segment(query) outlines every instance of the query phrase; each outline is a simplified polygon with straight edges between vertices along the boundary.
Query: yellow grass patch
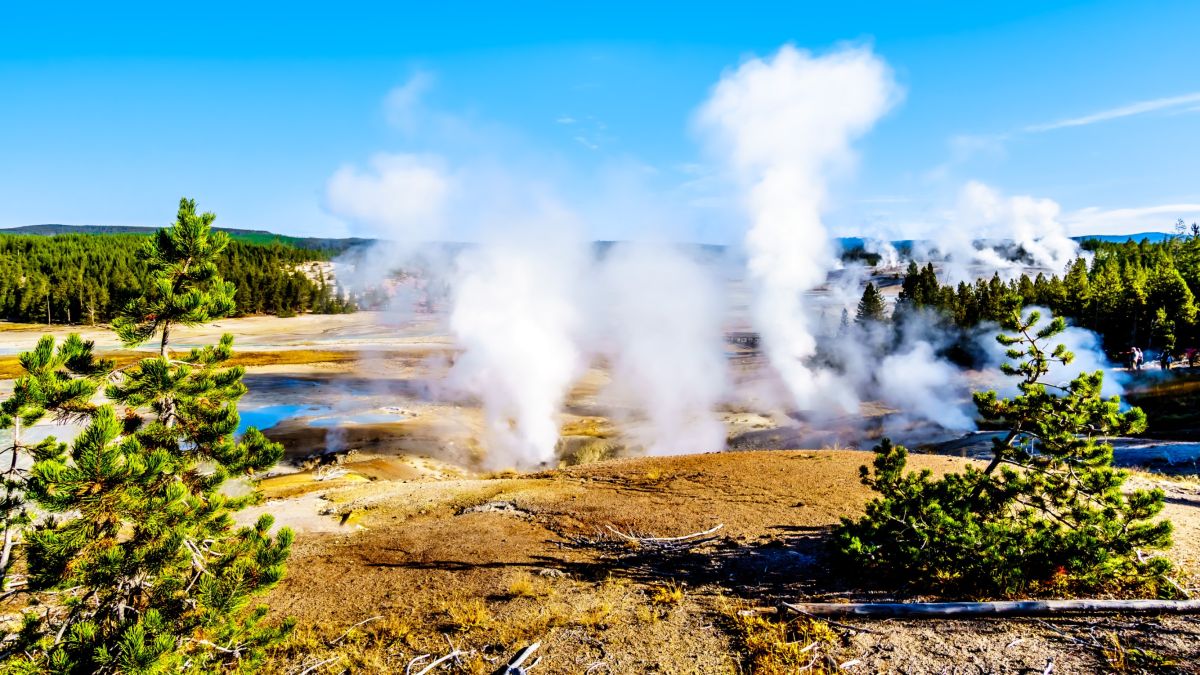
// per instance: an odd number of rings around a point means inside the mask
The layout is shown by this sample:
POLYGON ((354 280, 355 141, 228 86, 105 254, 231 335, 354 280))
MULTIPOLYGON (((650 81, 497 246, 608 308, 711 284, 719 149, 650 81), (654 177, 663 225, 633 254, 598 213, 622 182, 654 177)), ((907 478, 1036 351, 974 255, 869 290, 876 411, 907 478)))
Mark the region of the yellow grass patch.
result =
MULTIPOLYGON (((358 360, 358 355, 355 351, 297 349, 293 350, 235 352, 228 364, 249 367, 284 365, 298 365, 320 363, 338 363, 358 360)), ((138 360, 153 357, 155 353, 147 351, 115 350, 97 352, 98 358, 114 360, 117 367, 127 366, 138 360)), ((0 379, 12 379, 24 374, 17 354, 0 356, 0 379)), ((187 353, 182 351, 173 352, 177 356, 187 353)), ((29 346, 31 350, 37 344, 35 340, 29 346)))
POLYGON ((259 489, 269 498, 279 499, 298 496, 319 489, 355 483, 362 483, 369 482, 369 478, 357 473, 349 472, 336 478, 324 481, 317 481, 312 472, 301 472, 269 477, 259 482, 259 489))
MULTIPOLYGON (((0 379, 13 379, 25 373, 20 363, 18 354, 0 356, 0 379)), ((98 358, 113 359, 118 367, 131 363, 140 358, 145 358, 151 354, 144 352, 138 352, 130 350, 121 350, 98 353, 98 358)), ((32 339, 29 345, 31 351, 36 345, 36 339, 32 339)))
POLYGON ((0 321, 0 332, 11 331, 28 331, 30 332, 47 328, 45 325, 39 324, 13 323, 15 322, 0 321))
POLYGON ((730 615, 743 657, 750 672, 763 675, 787 675, 799 672, 819 674, 844 672, 839 666, 838 651, 838 636, 827 623, 805 618, 790 620, 736 612, 730 615))
POLYGON ((459 632, 467 632, 488 627, 492 621, 492 615, 484 602, 476 597, 462 602, 448 602, 444 609, 450 627, 459 632))
POLYGON ((608 438, 612 433, 613 429, 607 419, 598 417, 587 417, 569 421, 563 424, 560 432, 561 436, 587 436, 595 438, 608 438))
POLYGON ((230 361, 231 365, 239 365, 248 367, 282 365, 297 365, 317 363, 337 363, 358 360, 358 353, 354 351, 338 350, 320 350, 297 349, 289 350, 246 352, 235 352, 230 361))
POLYGON ((508 588, 508 593, 509 597, 518 598, 535 598, 545 593, 545 589, 539 584, 529 575, 522 574, 510 582, 508 588))

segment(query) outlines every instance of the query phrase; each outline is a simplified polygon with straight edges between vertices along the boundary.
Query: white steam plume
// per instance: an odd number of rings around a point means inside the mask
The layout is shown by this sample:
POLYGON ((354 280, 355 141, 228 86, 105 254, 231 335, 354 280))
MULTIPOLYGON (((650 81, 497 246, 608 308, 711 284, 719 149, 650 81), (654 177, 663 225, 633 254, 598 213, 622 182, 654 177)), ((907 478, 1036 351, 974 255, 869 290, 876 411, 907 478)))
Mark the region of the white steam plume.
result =
POLYGON ((879 364, 876 376, 879 396, 883 401, 907 414, 929 420, 947 429, 962 430, 974 428, 974 423, 957 402, 965 398, 965 385, 960 369, 938 357, 932 345, 925 341, 916 341, 904 351, 898 351, 883 358, 879 364))
POLYGON ((822 354, 838 365, 839 376, 865 400, 879 401, 894 409, 904 421, 925 420, 949 430, 967 430, 975 427, 966 405, 969 384, 963 370, 941 356, 939 352, 955 340, 956 336, 941 326, 935 313, 910 312, 897 319, 898 324, 868 322, 851 324, 848 328, 839 328, 837 338, 823 341, 822 354))
POLYGON ((986 228, 998 227, 1000 234, 1020 245, 1036 266, 1049 268, 1061 272, 1078 253, 1078 244, 1066 235, 1066 228, 1058 219, 1061 209, 1055 201, 1022 195, 1006 197, 981 182, 971 181, 964 186, 960 198, 960 210, 969 225, 979 225, 986 228))
POLYGON ((345 164, 332 175, 326 186, 325 204, 330 213, 355 225, 357 231, 377 239, 370 247, 349 252, 337 261, 338 282, 358 292, 377 287, 399 269, 417 265, 429 269, 446 265, 441 260, 432 266, 428 258, 439 251, 426 245, 441 238, 448 220, 449 207, 457 193, 461 177, 452 172, 443 158, 437 155, 404 153, 390 154, 375 154, 365 169, 345 164))
MULTIPOLYGON (((1124 371, 1115 370, 1101 347, 1099 335, 1085 328, 1069 325, 1066 330, 1050 339, 1049 345, 1062 344, 1075 355, 1070 364, 1052 363, 1043 381, 1060 386, 1064 386, 1083 372, 1104 371, 1104 378, 1100 394, 1105 397, 1118 396, 1124 394, 1124 385, 1128 375, 1124 371)), ((1005 354, 1006 348, 996 341, 995 336, 1004 331, 995 325, 981 327, 976 340, 987 357, 987 369, 993 373, 998 373, 1000 364, 1011 361, 1005 354)), ((997 375, 995 385, 1002 396, 1013 396, 1019 393, 1015 378, 997 375)), ((1044 326, 1050 321, 1053 314, 1047 307, 1027 306, 1022 311, 1022 316, 1027 320, 1033 311, 1039 312, 1040 320, 1031 333, 1044 326)))
POLYGON ((953 216, 941 225, 929 244, 945 261, 945 276, 948 282, 955 283, 998 272, 1007 277, 1018 275, 1030 266, 1050 270, 1060 275, 1069 263, 1080 254, 1079 244, 1066 235, 1067 227, 1058 219, 1062 208, 1053 200, 1024 195, 1006 196, 979 181, 969 181, 961 189, 953 216), (1013 259, 997 248, 997 244, 1006 240, 1021 247, 1028 260, 1013 259))
POLYGON ((722 78, 699 113, 698 123, 740 183, 751 222, 745 240, 750 279, 754 288, 753 317, 772 365, 779 371, 798 407, 807 410, 819 402, 850 411, 857 406, 856 396, 831 373, 808 365, 817 347, 803 295, 820 285, 837 263, 821 215, 826 206, 828 174, 853 162, 851 142, 869 130, 900 96, 888 66, 865 47, 843 49, 819 57, 786 45, 772 59, 752 59, 722 78))
POLYGON ((464 251, 457 260, 450 328, 463 352, 454 367, 452 377, 459 386, 481 398, 487 425, 487 463, 494 467, 538 465, 553 460, 559 433, 559 413, 569 388, 584 368, 578 337, 580 326, 579 276, 588 264, 586 249, 572 236, 525 237, 513 232, 508 239, 464 251))
POLYGON ((873 238, 866 238, 863 243, 864 249, 867 253, 872 253, 880 255, 880 259, 876 267, 882 269, 892 269, 899 268, 901 263, 899 252, 891 242, 886 240, 873 238))
POLYGON ((629 432, 632 441, 651 454, 673 454, 722 450, 726 432, 714 413, 727 385, 722 326, 723 309, 718 288, 709 271, 677 248, 665 245, 627 244, 612 248, 601 266, 597 298, 607 307, 605 345, 612 367, 612 391, 618 397, 633 404, 646 418, 645 428, 631 424, 629 432))

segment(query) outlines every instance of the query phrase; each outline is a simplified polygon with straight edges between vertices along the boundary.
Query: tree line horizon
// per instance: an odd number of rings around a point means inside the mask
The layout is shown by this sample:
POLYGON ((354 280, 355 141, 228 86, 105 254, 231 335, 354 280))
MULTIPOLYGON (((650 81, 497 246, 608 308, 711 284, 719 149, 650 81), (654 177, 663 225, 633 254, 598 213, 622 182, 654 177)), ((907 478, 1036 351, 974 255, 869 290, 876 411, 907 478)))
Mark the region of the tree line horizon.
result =
MULTIPOLYGON (((0 233, 0 319, 11 322, 74 325, 109 323, 126 303, 145 292, 151 275, 144 261, 138 259, 136 253, 151 234, 61 234, 54 236, 0 233)), ((302 248, 281 242, 261 243, 231 239, 216 261, 221 276, 236 285, 234 316, 265 314, 288 316, 309 312, 327 314, 354 312, 358 300, 318 269, 312 276, 304 274, 304 265, 327 261, 331 258, 329 251, 302 248)))
POLYGON ((1200 347, 1200 325, 1196 298, 1200 290, 1200 233, 1190 233, 1155 242, 1149 240, 1117 242, 1086 240, 1082 247, 1091 257, 1079 256, 1069 263, 1062 275, 1022 274, 1006 281, 996 272, 990 277, 956 284, 940 282, 934 263, 910 261, 902 278, 901 291, 890 317, 886 315, 878 288, 870 282, 862 295, 855 318, 858 323, 865 321, 901 323, 916 312, 932 313, 947 327, 964 333, 984 324, 999 324, 1009 316, 1013 307, 1042 306, 1074 325, 1092 331, 1100 337, 1105 352, 1112 358, 1122 357, 1134 346, 1160 353, 1200 347))

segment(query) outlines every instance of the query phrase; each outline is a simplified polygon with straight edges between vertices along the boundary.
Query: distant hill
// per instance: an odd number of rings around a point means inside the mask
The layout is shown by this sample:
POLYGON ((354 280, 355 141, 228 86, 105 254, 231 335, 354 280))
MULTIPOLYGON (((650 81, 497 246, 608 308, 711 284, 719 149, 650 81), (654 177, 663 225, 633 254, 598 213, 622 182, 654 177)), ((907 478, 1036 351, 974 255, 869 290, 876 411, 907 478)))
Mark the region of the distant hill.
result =
MULTIPOLYGON (((1170 238, 1177 235, 1161 232, 1141 232, 1128 234, 1110 235, 1083 235, 1071 237, 1075 241, 1081 242, 1091 240, 1109 242, 1124 242, 1129 240, 1139 242, 1145 239, 1152 243, 1156 243, 1170 238)), ((837 239, 843 250, 849 250, 864 247, 866 239, 862 237, 842 237, 837 239)), ((907 240, 893 240, 889 243, 899 249, 912 248, 919 240, 905 239, 907 240)))
MULTIPOLYGON (((298 237, 273 233, 269 231, 218 227, 213 229, 226 232, 235 239, 252 243, 268 244, 275 242, 303 249, 327 251, 336 255, 349 249, 372 243, 374 239, 360 238, 332 238, 298 237)), ((53 236, 63 234, 122 234, 149 235, 160 228, 132 226, 39 224, 0 229, 0 234, 15 234, 53 236)), ((1119 235, 1082 235, 1071 238, 1081 243, 1089 240, 1109 242, 1140 241, 1144 239, 1152 243, 1160 242, 1175 235, 1161 232, 1142 232, 1119 235)), ((866 239, 861 237, 841 237, 836 240, 842 250, 849 252, 863 249, 866 239)), ((708 245, 696 244, 698 248, 706 255, 722 255, 727 247, 720 245, 708 245)), ((910 251, 918 240, 891 240, 892 245, 902 252, 910 251)), ((594 245, 601 256, 617 242, 597 240, 594 245)), ((460 243, 446 243, 453 249, 465 245, 460 243)))
MULTIPOLYGON (((373 240, 358 238, 321 238, 288 236, 265 231, 218 227, 214 229, 228 233, 232 238, 250 243, 267 244, 276 242, 298 248, 312 250, 322 250, 337 254, 350 248, 368 243, 373 240)), ((95 225, 40 224, 0 229, 0 235, 7 234, 51 236, 66 234, 90 234, 95 235, 118 234, 149 235, 160 228, 150 227, 95 225)))
POLYGON ((1121 243, 1128 241, 1140 242, 1144 239, 1152 243, 1156 243, 1169 239, 1176 235, 1160 232, 1144 232, 1139 233, 1116 235, 1084 235, 1071 238, 1080 242, 1089 240, 1121 243))

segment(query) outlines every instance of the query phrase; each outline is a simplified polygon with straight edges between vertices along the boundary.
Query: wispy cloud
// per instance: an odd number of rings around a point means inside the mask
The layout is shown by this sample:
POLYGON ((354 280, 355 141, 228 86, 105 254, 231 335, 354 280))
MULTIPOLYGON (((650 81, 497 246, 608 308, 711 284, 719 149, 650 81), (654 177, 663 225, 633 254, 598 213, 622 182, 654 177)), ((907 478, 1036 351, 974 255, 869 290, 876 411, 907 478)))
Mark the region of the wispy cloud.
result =
POLYGON ((1076 117, 1046 123, 1032 124, 1003 133, 985 134, 955 134, 948 139, 949 153, 947 160, 923 174, 927 180, 938 181, 949 177, 954 168, 980 155, 1004 156, 1006 143, 1022 135, 1039 134, 1067 128, 1086 126, 1118 119, 1162 111, 1172 114, 1183 114, 1200 111, 1200 91, 1181 95, 1141 101, 1076 117))
POLYGON ((1200 203, 1170 203, 1139 207, 1108 209, 1093 207, 1085 208, 1066 215, 1064 218, 1072 234, 1118 234, 1141 230, 1158 231, 1170 231, 1177 219, 1194 220, 1200 218, 1200 203))
POLYGON ((606 123, 592 115, 584 115, 578 118, 567 115, 562 115, 555 120, 559 124, 569 127, 568 133, 575 142, 590 150, 595 151, 605 147, 610 147, 616 138, 607 131, 608 127, 606 123))
POLYGON ((1191 104, 1200 103, 1200 92, 1195 92, 1184 95, 1147 100, 1101 111, 1078 117, 1065 119, 1053 122, 1026 126, 1021 130, 1027 133, 1040 133, 1065 128, 1082 126, 1174 108, 1191 104))

